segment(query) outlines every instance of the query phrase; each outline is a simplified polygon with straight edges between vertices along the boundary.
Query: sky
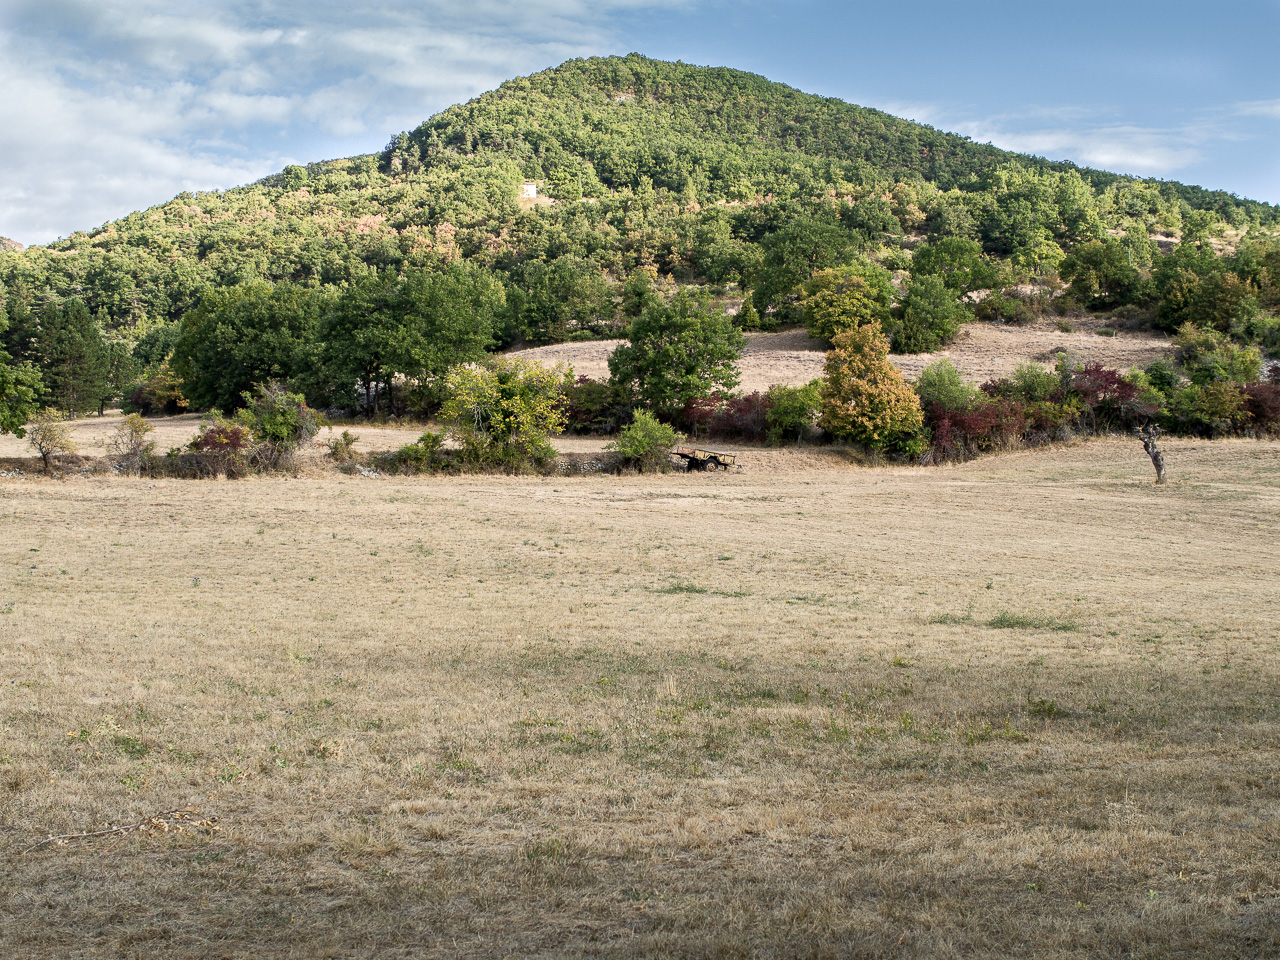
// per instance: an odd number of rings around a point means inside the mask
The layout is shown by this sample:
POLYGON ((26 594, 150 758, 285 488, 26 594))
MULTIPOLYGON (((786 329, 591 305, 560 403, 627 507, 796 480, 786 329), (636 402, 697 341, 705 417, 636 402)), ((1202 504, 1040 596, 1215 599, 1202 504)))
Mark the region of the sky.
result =
POLYGON ((68 236, 191 190, 227 188, 250 182, 288 165, 373 152, 433 114, 517 77, 578 57, 638 52, 655 58, 744 69, 810 92, 876 108, 1001 147, 1120 172, 1184 181, 1280 204, 1280 71, 1275 70, 1280 0, 1230 0, 1215 4, 1178 0, 1078 0, 1074 3, 790 0, 380 0, 0 0, 0 235, 30 245, 68 236))

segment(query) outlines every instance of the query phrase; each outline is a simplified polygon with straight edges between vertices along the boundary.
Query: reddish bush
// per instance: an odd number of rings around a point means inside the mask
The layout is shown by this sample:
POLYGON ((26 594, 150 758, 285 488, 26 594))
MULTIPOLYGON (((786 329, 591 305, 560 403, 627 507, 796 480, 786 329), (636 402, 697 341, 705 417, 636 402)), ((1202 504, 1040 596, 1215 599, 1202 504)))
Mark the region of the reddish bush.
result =
POLYGON ((237 456, 247 452, 252 445, 252 435, 248 428, 241 424, 228 421, 218 421, 204 427, 201 431, 189 444, 190 449, 201 452, 219 453, 231 456, 237 456))
POLYGON ((721 395, 693 399, 687 402, 679 418, 680 425, 695 437, 710 437, 751 442, 764 441, 768 432, 768 414, 773 402, 767 394, 755 392, 741 397, 725 397, 721 395))
POLYGON ((1026 433, 1028 422, 1024 405, 1016 401, 1002 398, 977 403, 963 411, 949 410, 937 404, 932 405, 928 413, 928 425, 931 431, 931 443, 935 462, 957 459, 968 459, 982 451, 1015 443, 1026 433))
POLYGON ((1073 398, 1078 400, 1091 429, 1094 433, 1114 427, 1129 427, 1158 413, 1158 408, 1137 400, 1139 390, 1136 385, 1130 382, 1117 370, 1106 368, 1093 361, 1071 373, 1069 395, 1055 398, 1064 401, 1073 398))
POLYGON ((1245 409, 1251 415, 1252 423, 1264 432, 1273 433, 1280 432, 1280 382, 1262 382, 1243 387, 1245 409))

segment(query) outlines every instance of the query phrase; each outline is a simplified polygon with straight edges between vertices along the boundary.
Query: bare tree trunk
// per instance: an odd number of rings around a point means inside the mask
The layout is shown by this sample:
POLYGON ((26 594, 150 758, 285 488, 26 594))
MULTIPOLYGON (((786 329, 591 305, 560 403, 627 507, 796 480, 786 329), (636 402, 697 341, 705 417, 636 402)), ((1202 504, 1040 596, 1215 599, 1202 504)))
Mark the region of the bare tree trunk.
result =
POLYGON ((1156 473, 1156 484, 1164 484, 1166 480, 1166 473, 1163 453, 1158 448, 1156 442, 1161 433, 1160 427, 1154 425, 1150 425, 1140 430, 1135 430, 1135 434, 1141 441, 1154 466, 1156 473))

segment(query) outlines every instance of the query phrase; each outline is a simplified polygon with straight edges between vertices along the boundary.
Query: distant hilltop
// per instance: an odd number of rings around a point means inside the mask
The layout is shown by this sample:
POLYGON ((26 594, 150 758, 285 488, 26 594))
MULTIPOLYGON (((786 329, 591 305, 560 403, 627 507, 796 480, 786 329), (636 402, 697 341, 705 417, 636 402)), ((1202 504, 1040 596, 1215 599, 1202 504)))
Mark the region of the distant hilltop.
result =
POLYGON ((19 251, 24 250, 24 245, 13 240, 4 237, 0 237, 0 252, 19 251))

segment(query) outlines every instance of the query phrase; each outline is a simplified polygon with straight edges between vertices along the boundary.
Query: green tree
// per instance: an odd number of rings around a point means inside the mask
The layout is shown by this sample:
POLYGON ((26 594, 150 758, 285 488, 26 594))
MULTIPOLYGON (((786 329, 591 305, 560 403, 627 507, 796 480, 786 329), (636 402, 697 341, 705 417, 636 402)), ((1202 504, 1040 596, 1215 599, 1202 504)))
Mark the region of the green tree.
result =
POLYGON ((761 265, 754 280, 753 304, 762 317, 771 309, 780 313, 784 320, 792 314, 791 295, 817 271, 845 264, 853 257, 857 245, 851 235, 839 226, 807 216, 798 216, 777 231, 765 237, 761 244, 764 254, 761 265))
POLYGON ((900 312, 900 318, 892 329, 891 343, 894 350, 900 353, 925 353, 937 350, 954 339, 963 324, 972 318, 972 314, 957 298, 955 291, 947 287, 940 276, 927 275, 912 278, 905 295, 900 312))
POLYGON ((633 322, 628 331, 628 339, 613 351, 608 360, 612 382, 629 392, 654 413, 670 415, 681 409, 688 400, 708 395, 717 390, 730 390, 738 384, 737 363, 745 349, 746 337, 727 316, 696 307, 688 297, 682 297, 670 306, 652 306, 633 322))
POLYGON ((837 335, 824 367, 825 376, 821 391, 821 426, 834 436, 879 451, 898 450, 912 453, 920 443, 923 415, 918 397, 888 358, 890 343, 877 324, 850 328, 837 335))
POLYGON ((913 277, 930 276, 939 276, 947 287, 961 294, 994 287, 998 281, 998 272, 993 264, 983 256, 981 245, 973 240, 957 237, 942 237, 930 243, 921 245, 914 251, 910 269, 913 277))
POLYGON ((259 384, 290 380, 306 370, 319 319, 329 298, 325 292, 307 289, 288 282, 273 285, 259 280, 207 292, 199 306, 184 317, 173 353, 172 367, 184 382, 186 395, 199 408, 237 409, 243 404, 243 396, 259 384))
POLYGON ((60 303, 50 303, 40 312, 40 328, 39 349, 42 369, 49 399, 56 408, 71 416, 99 409, 102 402, 111 392, 109 354, 97 324, 81 300, 74 299, 60 303))
MULTIPOLYGON (((11 433, 20 438, 26 434, 24 426, 36 410, 43 388, 39 371, 29 362, 15 363, 6 351, 0 346, 0 433, 11 433)), ((0 312, 0 337, 4 334, 7 321, 4 315, 0 312)))
POLYGON ((613 330, 614 308, 610 287, 597 264, 577 257, 563 256, 548 262, 534 261, 524 267, 522 284, 526 297, 521 314, 521 325, 524 336, 532 343, 549 343, 560 342, 575 336, 607 334, 613 330))
POLYGON ((479 362, 494 344, 496 332, 505 319, 506 302, 505 289, 499 281, 484 272, 455 266, 443 272, 418 272, 410 275, 397 290, 397 305, 403 316, 402 336, 403 354, 396 358, 396 371, 410 377, 441 376, 457 364, 479 362))
POLYGON ((1084 305, 1097 309, 1106 309, 1132 302, 1139 295, 1141 276, 1138 266, 1133 265, 1133 250, 1123 242, 1110 237, 1100 241, 1090 241, 1073 248, 1063 261, 1060 268, 1061 279, 1069 282, 1069 289, 1084 305))
POLYGON ((849 265, 817 271, 805 284, 799 306, 810 336, 818 339, 831 340, 839 333, 856 326, 885 323, 889 320, 893 294, 892 278, 886 270, 866 260, 859 260, 849 265))
POLYGON ((390 396, 390 382, 401 353, 403 323, 398 301, 398 281, 390 275, 371 274, 359 279, 342 291, 330 308, 325 311, 319 323, 319 363, 321 386, 313 387, 312 394, 327 394, 340 403, 352 399, 348 394, 349 384, 363 393, 364 415, 371 416, 376 412, 380 396, 390 396))

